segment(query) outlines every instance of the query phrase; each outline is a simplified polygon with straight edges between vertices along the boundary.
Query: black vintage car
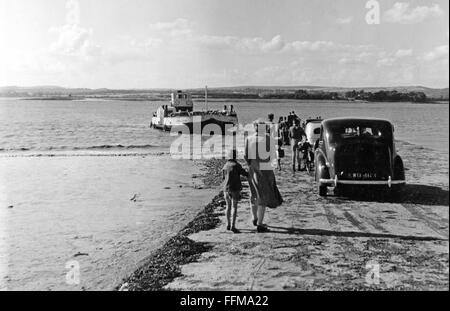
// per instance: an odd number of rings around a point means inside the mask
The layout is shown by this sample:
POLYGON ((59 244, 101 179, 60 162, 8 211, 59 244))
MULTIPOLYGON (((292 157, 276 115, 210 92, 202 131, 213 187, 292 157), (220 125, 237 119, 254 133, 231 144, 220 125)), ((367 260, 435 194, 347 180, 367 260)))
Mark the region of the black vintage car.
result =
POLYGON ((320 196, 327 196, 327 186, 334 186, 335 190, 347 187, 365 187, 390 189, 390 194, 395 195, 405 183, 405 176, 403 162, 400 156, 396 152, 394 140, 394 126, 387 120, 363 118, 336 118, 324 120, 321 125, 321 133, 316 145, 315 156, 315 165, 316 169, 315 178, 320 196))

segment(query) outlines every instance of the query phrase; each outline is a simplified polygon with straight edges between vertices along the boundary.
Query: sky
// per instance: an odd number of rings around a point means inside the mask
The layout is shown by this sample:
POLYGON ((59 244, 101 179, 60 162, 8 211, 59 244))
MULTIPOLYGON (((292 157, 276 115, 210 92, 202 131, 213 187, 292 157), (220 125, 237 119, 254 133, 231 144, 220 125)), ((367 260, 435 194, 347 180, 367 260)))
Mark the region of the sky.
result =
POLYGON ((242 85, 297 86, 308 85, 350 87, 369 87, 420 85, 430 87, 449 87, 449 1, 443 0, 201 0, 0 0, 0 85, 32 86, 37 85, 57 85, 66 87, 111 88, 178 88, 234 86, 242 85))

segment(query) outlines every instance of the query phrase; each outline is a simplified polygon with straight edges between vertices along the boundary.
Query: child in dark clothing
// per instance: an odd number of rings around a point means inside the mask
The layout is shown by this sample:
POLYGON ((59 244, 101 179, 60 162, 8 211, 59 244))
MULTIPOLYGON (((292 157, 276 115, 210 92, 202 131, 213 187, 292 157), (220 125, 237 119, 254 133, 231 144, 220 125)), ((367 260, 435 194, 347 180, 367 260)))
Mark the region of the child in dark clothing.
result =
POLYGON ((237 214, 237 208, 238 202, 240 198, 240 191, 242 190, 242 186, 240 176, 248 176, 248 174, 236 160, 237 156, 236 150, 231 150, 229 158, 223 168, 224 190, 224 195, 227 205, 226 211, 227 221, 227 230, 230 230, 234 233, 239 233, 239 231, 235 226, 237 214))

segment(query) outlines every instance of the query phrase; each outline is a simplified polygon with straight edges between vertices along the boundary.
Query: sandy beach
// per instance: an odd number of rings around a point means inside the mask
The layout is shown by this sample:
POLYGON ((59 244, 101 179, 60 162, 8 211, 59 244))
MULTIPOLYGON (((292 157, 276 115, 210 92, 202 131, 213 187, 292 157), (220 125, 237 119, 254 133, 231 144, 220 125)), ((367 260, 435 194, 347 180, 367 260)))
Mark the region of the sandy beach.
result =
POLYGON ((186 225, 210 200, 216 191, 205 187, 201 179, 205 169, 188 161, 169 161, 168 155, 128 154, 113 157, 110 151, 106 154, 79 156, 44 156, 0 157, 1 184, 3 194, 0 198, 0 290, 112 290, 122 279, 138 268, 151 250, 159 248, 186 225), (67 282, 68 264, 76 261, 79 268, 79 284, 67 282))
MULTIPOLYGON (((225 230, 224 203, 219 194, 196 218, 161 249, 150 256, 147 262, 117 288, 124 290, 386 290, 448 290, 449 235, 448 206, 448 154, 403 142, 396 144, 404 159, 407 172, 407 185, 400 200, 393 202, 381 202, 369 197, 353 199, 335 197, 331 190, 328 198, 320 198, 315 191, 313 177, 303 172, 293 176, 289 169, 289 152, 283 162, 284 170, 276 173, 278 186, 286 202, 280 208, 268 211, 266 220, 271 232, 257 234, 250 220, 248 199, 249 193, 248 186, 244 184, 243 199, 240 204, 237 227, 242 230, 242 234, 233 234, 225 230), (164 257, 163 253, 170 253, 176 257, 164 257), (183 239, 183 243, 177 244, 178 239, 183 239)), ((210 166, 211 173, 220 171, 219 161, 210 166)))

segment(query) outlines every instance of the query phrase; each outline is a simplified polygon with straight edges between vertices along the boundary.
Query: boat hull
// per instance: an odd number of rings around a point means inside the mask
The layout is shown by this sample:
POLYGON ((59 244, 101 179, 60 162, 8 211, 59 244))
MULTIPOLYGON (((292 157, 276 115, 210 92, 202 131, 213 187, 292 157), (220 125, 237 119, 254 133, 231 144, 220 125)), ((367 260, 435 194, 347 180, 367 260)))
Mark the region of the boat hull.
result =
POLYGON ((156 117, 152 118, 151 126, 154 128, 167 131, 185 132, 188 130, 190 134, 202 134, 206 135, 219 134, 226 134, 226 131, 238 124, 238 120, 236 116, 218 115, 210 115, 212 116, 182 117, 166 117, 162 120, 156 117))

